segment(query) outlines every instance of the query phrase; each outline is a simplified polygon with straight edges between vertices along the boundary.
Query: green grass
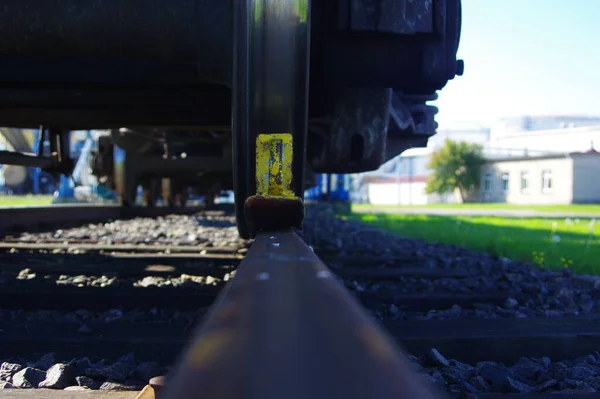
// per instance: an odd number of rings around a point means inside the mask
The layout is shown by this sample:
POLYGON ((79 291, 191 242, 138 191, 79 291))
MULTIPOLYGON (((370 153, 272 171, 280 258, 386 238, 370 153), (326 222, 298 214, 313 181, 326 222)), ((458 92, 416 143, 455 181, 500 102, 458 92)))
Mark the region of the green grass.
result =
POLYGON ((563 205, 518 205, 502 203, 470 203, 466 204, 431 204, 416 206, 378 205, 362 204, 352 204, 352 210, 358 212, 366 210, 389 209, 445 209, 468 210, 522 210, 557 213, 582 213, 597 214, 600 218, 600 204, 585 204, 563 205))
POLYGON ((54 197, 51 195, 28 195, 24 196, 12 195, 0 195, 0 207, 27 206, 40 206, 51 205, 54 197))
POLYGON ((543 267, 554 268, 570 267, 577 272, 591 274, 600 274, 600 219, 549 219, 537 218, 527 219, 492 217, 438 216, 393 214, 350 214, 346 217, 374 225, 387 231, 405 237, 423 239, 427 241, 451 244, 511 259, 535 263, 543 267))

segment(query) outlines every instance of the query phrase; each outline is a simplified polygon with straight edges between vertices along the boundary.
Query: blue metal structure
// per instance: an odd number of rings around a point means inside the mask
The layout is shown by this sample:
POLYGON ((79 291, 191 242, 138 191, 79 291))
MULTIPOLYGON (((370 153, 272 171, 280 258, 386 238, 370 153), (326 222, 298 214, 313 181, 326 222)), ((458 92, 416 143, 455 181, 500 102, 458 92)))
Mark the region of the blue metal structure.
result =
POLYGON ((88 130, 88 138, 81 147, 81 144, 73 146, 72 155, 79 153, 79 157, 71 177, 60 175, 60 182, 58 192, 54 195, 59 199, 73 199, 75 196, 74 187, 75 189, 75 182, 79 182, 82 169, 83 163, 87 161, 87 155, 89 155, 93 142, 91 138, 91 134, 88 130), (87 147, 87 154, 83 153, 87 147))
MULTIPOLYGON (((33 184, 33 194, 39 194, 40 190, 40 180, 41 168, 31 168, 31 173, 33 184)), ((42 138, 42 133, 40 129, 35 131, 34 136, 33 148, 32 149, 37 156, 39 151, 39 143, 42 138)))
MULTIPOLYGON (((60 183, 58 191, 55 195, 58 200, 72 199, 75 198, 75 186, 81 184, 82 175, 84 168, 84 166, 88 164, 91 153, 94 146, 94 140, 91 131, 87 131, 87 140, 78 143, 73 147, 71 156, 78 156, 78 158, 72 173, 71 177, 63 175, 60 176, 60 183)), ((99 193, 104 197, 107 195, 103 189, 104 188, 92 187, 91 190, 95 193, 99 193)))
MULTIPOLYGON (((49 173, 43 172, 40 168, 28 167, 26 169, 26 178, 21 185, 9 187, 3 186, 4 181, 0 182, 0 189, 7 192, 15 194, 26 194, 30 193, 34 194, 50 194, 54 192, 57 185, 56 179, 49 173)), ((39 149, 39 143, 41 139, 41 132, 37 129, 34 133, 32 145, 27 144, 27 148, 23 148, 24 144, 21 142, 21 147, 24 151, 38 155, 39 149)), ((18 137, 17 131, 12 131, 13 137, 18 137)), ((21 141, 27 142, 21 132, 21 141)))
POLYGON ((351 181, 350 175, 346 174, 317 174, 317 185, 305 191, 305 198, 308 200, 323 201, 350 202, 351 181))

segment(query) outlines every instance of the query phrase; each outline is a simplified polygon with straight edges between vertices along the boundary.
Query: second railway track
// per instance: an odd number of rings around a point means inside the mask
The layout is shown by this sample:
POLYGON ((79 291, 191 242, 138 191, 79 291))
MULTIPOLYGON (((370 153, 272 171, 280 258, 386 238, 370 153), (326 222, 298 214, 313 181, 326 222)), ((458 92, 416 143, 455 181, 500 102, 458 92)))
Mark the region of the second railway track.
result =
MULTIPOLYGON (((558 305, 527 306, 531 273, 524 271, 518 277, 505 261, 485 258, 447 247, 446 253, 458 252, 464 263, 483 263, 478 274, 468 267, 450 267, 446 258, 440 259, 440 246, 429 252, 428 245, 386 237, 377 248, 375 244, 382 235, 330 217, 328 226, 319 216, 309 217, 303 236, 343 283, 413 358, 415 370, 423 377, 444 390, 463 395, 531 393, 540 396, 545 392, 575 393, 584 397, 595 397, 595 391, 600 389, 600 319, 595 299, 597 294, 594 282, 558 273, 545 275, 547 289, 558 295, 558 305), (476 285, 501 273, 496 289, 476 285), (338 241, 368 237, 364 244, 346 245, 338 241), (561 305, 565 290, 574 291, 568 301, 561 305), (411 250, 388 252, 391 244, 411 250), (589 296, 593 305, 590 309, 582 297, 589 296), (340 229, 336 235, 329 234, 331 228, 340 229)), ((227 213, 203 214, 193 210, 198 216, 184 216, 196 223, 208 214, 219 220, 202 235, 200 230, 179 234, 158 234, 164 241, 158 244, 144 243, 144 237, 133 237, 128 241, 116 239, 116 232, 104 232, 102 237, 91 237, 100 225, 55 229, 13 235, 0 243, 0 336, 0 352, 6 364, 30 365, 44 372, 40 359, 69 363, 81 378, 70 381, 72 385, 92 384, 94 389, 138 389, 147 382, 143 369, 150 368, 150 374, 163 374, 184 348, 195 325, 200 322, 226 282, 235 276, 235 269, 245 254, 249 243, 227 237, 227 213), (84 358, 91 358, 90 367, 81 367, 84 358), (105 359, 103 367, 93 363, 105 359)), ((0 380, 12 381, 16 372, 0 370, 0 380)), ((150 219, 128 221, 150 230, 150 219)))

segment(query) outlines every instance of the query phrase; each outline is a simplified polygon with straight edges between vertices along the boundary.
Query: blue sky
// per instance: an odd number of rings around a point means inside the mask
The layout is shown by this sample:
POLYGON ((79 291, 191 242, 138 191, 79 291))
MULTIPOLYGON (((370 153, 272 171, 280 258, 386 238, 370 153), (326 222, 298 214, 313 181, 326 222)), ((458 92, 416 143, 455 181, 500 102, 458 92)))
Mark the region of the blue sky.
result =
POLYGON ((504 117, 532 114, 570 114, 600 116, 600 0, 463 0, 463 17, 461 40, 457 56, 465 61, 465 74, 451 81, 439 94, 439 99, 434 103, 440 110, 437 117, 441 129, 452 127, 456 122, 477 121, 488 123, 504 117))

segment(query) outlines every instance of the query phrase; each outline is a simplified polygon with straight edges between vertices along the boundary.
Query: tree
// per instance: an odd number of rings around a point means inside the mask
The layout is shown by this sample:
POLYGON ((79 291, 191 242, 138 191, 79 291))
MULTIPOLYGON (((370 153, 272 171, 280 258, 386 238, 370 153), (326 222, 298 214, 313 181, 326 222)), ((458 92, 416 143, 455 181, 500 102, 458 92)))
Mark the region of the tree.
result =
POLYGON ((480 184, 481 166, 484 160, 482 146, 475 144, 470 144, 463 142, 457 142, 450 140, 446 140, 444 146, 432 154, 432 156, 428 166, 433 172, 427 183, 426 192, 443 194, 458 189, 460 193, 463 202, 467 199, 467 194, 471 188, 478 188, 480 184))

